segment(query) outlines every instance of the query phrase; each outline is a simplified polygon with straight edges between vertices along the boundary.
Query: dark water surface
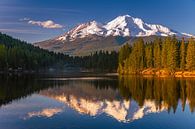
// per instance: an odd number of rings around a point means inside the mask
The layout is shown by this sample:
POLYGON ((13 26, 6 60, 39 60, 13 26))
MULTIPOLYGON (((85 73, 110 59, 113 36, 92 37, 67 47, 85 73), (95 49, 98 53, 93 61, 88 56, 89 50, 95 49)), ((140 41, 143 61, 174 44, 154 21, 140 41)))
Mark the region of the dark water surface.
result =
POLYGON ((57 76, 24 75, 26 76, 0 76, 0 129, 120 129, 190 129, 195 129, 195 79, 169 78, 145 78, 137 76, 124 77, 101 75, 90 75, 74 76, 70 77, 61 75, 57 76))

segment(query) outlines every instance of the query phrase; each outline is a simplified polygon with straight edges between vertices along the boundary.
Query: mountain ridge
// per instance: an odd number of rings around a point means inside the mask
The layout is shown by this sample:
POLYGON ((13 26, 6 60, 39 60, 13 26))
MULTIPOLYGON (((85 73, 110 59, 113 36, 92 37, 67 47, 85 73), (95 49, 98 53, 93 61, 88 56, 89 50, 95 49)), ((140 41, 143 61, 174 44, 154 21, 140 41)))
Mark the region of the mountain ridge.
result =
POLYGON ((142 37, 155 35, 160 36, 171 36, 175 35, 180 37, 183 36, 194 36, 186 33, 183 33, 170 29, 169 28, 159 24, 151 24, 145 23, 142 19, 138 18, 135 18, 129 15, 125 15, 123 16, 119 16, 117 17, 113 20, 104 24, 94 21, 92 21, 85 23, 79 25, 67 32, 61 36, 56 39, 59 40, 68 40, 72 41, 76 39, 77 38, 83 38, 89 35, 96 35, 105 37, 110 36, 121 36, 126 37, 130 36, 137 37, 142 37))
MULTIPOLYGON (((161 25, 157 24, 151 24, 145 23, 142 19, 138 18, 135 18, 129 15, 122 15, 124 16, 119 16, 109 22, 103 24, 96 21, 92 21, 78 25, 72 29, 57 37, 52 39, 36 43, 34 45, 48 50, 67 54, 72 55, 79 55, 83 52, 85 51, 89 51, 88 55, 89 54, 93 51, 97 51, 101 49, 108 48, 120 48, 121 45, 126 42, 132 38, 143 37, 143 38, 153 36, 158 36, 162 37, 171 36, 184 37, 188 38, 194 36, 186 33, 182 33, 161 25), (129 39, 127 40, 123 40, 124 42, 123 43, 119 43, 117 39, 119 38, 123 39, 129 39)), ((111 50, 116 50, 114 49, 108 49, 111 50)))

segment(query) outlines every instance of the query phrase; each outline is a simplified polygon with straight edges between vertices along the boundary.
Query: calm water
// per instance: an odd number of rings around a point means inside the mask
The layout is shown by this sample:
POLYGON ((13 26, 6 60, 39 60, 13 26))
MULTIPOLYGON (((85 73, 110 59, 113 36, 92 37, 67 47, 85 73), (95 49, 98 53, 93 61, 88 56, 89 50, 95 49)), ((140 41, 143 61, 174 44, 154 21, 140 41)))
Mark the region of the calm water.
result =
POLYGON ((195 79, 155 78, 131 77, 105 76, 95 76, 87 75, 80 77, 76 77, 68 78, 61 76, 48 77, 46 76, 19 76, 21 77, 6 76, 0 77, 0 129, 120 129, 190 129, 195 129, 195 115, 194 111, 195 107, 195 79))

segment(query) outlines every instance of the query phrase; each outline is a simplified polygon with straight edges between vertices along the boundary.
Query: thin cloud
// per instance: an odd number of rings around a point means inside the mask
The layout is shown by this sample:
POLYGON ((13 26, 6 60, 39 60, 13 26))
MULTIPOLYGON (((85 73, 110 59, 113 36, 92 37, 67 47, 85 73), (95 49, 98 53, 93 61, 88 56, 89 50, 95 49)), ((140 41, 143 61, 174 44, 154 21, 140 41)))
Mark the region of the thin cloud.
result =
POLYGON ((30 20, 29 19, 28 24, 36 25, 44 28, 52 29, 56 29, 63 28, 63 26, 59 24, 58 24, 51 20, 43 21, 38 21, 30 20))
POLYGON ((30 21, 30 18, 24 17, 26 18, 22 18, 18 20, 20 21, 30 21))
POLYGON ((0 32, 7 33, 14 33, 27 34, 37 34, 38 35, 42 34, 46 34, 48 33, 44 33, 39 31, 31 30, 17 29, 1 29, 0 27, 0 32))

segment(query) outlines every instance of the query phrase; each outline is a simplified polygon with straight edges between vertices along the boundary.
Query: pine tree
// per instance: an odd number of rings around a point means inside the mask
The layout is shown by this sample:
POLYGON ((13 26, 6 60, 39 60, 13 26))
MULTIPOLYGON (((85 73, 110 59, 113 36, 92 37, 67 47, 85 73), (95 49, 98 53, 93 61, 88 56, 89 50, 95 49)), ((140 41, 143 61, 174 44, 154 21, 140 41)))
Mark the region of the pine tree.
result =
POLYGON ((187 49, 186 65, 186 68, 191 71, 194 70, 195 70, 195 42, 193 38, 192 37, 189 41, 189 43, 187 49))
POLYGON ((127 59, 128 58, 130 53, 131 53, 131 46, 130 48, 129 44, 126 44, 122 47, 121 48, 119 51, 119 65, 120 63, 123 67, 125 59, 127 59))
POLYGON ((157 68, 161 68, 161 50, 162 40, 160 38, 156 38, 154 42, 154 48, 153 52, 154 58, 154 67, 157 68))
POLYGON ((178 62, 179 58, 177 57, 179 57, 178 52, 178 43, 176 37, 174 36, 171 41, 170 40, 169 47, 166 49, 168 49, 167 60, 167 67, 170 71, 174 72, 176 68, 177 68, 179 63, 178 64, 179 60, 178 62))
POLYGON ((162 68, 167 68, 168 66, 167 62, 168 60, 168 50, 167 50, 169 47, 170 42, 171 44, 171 38, 170 37, 166 37, 165 41, 162 43, 162 52, 161 56, 162 54, 161 58, 162 64, 162 68))
POLYGON ((139 72, 139 71, 144 69, 146 61, 145 63, 145 49, 144 42, 142 38, 139 38, 138 41, 137 39, 133 45, 132 51, 130 55, 126 61, 125 62, 126 68, 124 68, 129 70, 127 71, 134 72, 139 72))
POLYGON ((0 44, 0 70, 2 70, 6 68, 7 58, 7 54, 5 45, 0 44))
POLYGON ((185 69, 186 59, 186 50, 184 38, 182 38, 180 49, 180 69, 183 70, 185 69))
POLYGON ((137 46, 138 53, 137 54, 139 55, 138 60, 139 58, 138 63, 139 64, 138 67, 139 69, 143 69, 145 66, 145 49, 144 42, 143 38, 139 38, 137 43, 138 47, 137 46))
POLYGON ((153 45, 151 44, 147 44, 145 48, 145 56, 146 60, 145 58, 146 62, 146 67, 149 68, 153 68, 153 45))

